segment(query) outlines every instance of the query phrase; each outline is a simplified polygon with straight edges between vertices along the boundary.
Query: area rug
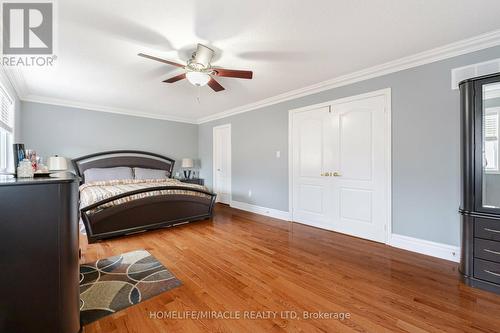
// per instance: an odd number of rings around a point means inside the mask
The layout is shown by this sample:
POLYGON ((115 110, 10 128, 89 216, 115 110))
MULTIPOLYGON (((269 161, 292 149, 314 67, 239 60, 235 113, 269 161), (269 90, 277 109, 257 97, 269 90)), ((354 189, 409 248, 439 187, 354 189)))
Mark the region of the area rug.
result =
POLYGON ((82 324, 87 324, 125 308, 139 303, 182 284, 177 278, 154 257, 148 252, 144 250, 139 250, 85 264, 80 266, 80 312, 82 324))

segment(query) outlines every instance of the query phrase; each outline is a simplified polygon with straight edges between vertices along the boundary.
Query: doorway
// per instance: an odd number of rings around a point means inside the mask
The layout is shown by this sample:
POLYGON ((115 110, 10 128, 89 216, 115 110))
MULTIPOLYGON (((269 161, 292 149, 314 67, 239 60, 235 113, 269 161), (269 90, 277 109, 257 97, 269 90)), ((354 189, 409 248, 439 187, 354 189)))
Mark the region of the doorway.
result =
POLYGON ((231 125, 228 124, 213 127, 213 190, 217 195, 217 202, 218 202, 230 205, 231 201, 231 125))

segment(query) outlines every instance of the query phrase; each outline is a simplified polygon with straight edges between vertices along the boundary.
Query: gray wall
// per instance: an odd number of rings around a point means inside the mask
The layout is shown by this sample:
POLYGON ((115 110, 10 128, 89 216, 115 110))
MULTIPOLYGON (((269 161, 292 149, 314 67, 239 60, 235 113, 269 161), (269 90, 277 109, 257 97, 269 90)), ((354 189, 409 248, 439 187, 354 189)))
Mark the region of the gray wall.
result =
POLYGON ((249 112, 236 116, 205 124, 199 125, 199 155, 201 162, 201 168, 200 175, 205 179, 208 186, 212 185, 212 131, 213 126, 231 122, 232 140, 232 200, 288 211, 288 113, 282 110, 280 105, 275 105, 263 111, 249 112), (281 159, 275 157, 278 149, 281 153, 281 159), (248 197, 248 190, 252 190, 252 197, 248 197))
POLYGON ((393 233, 453 245, 459 245, 459 217, 457 213, 459 205, 459 91, 451 89, 451 69, 500 57, 500 46, 410 69, 281 103, 250 112, 199 125, 199 154, 202 164, 202 175, 210 186, 212 182, 212 128, 218 124, 232 123, 232 171, 233 199, 265 207, 288 211, 288 110, 385 88, 392 88, 392 203, 393 233), (274 153, 281 150, 281 158, 277 159, 274 153), (252 189, 252 198, 247 197, 248 189, 252 189))
MULTIPOLYGON (((197 158, 198 152, 197 125, 123 115, 36 103, 22 102, 22 138, 27 148, 35 149, 38 154, 45 157, 56 154, 71 158, 99 151, 122 149, 134 149, 148 151, 166 155, 178 161, 184 157, 197 158)), ((177 162, 177 167, 181 164, 177 162)))
POLYGON ((459 218, 457 213, 459 202, 459 92, 451 89, 451 69, 500 57, 500 47, 488 49, 349 85, 277 104, 257 110, 196 126, 187 124, 26 102, 21 104, 22 126, 15 131, 22 134, 23 142, 44 156, 55 154, 72 157, 97 151, 117 149, 142 149, 168 155, 178 160, 183 157, 199 157, 201 161, 201 174, 206 180, 209 187, 212 183, 212 127, 221 124, 232 123, 232 169, 233 199, 239 201, 288 212, 288 110, 385 88, 392 88, 392 202, 393 233, 454 245, 459 245, 459 218), (282 158, 277 159, 275 154, 279 149, 282 158), (247 197, 248 190, 252 190, 252 197, 247 197))

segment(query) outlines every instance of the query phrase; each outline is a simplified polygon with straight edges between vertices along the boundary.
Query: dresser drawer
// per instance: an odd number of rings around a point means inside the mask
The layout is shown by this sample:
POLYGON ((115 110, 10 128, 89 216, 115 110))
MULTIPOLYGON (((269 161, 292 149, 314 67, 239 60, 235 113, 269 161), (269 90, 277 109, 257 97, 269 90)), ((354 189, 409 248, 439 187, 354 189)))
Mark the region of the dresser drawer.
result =
POLYGON ((494 283, 500 284, 500 263, 496 263, 480 259, 474 259, 474 277, 480 279, 494 283))
POLYGON ((475 237, 483 238, 484 239, 500 241, 500 220, 489 219, 481 218, 475 218, 475 237))
POLYGON ((500 242, 481 239, 475 237, 474 244, 474 257, 492 261, 499 262, 500 264, 500 242))

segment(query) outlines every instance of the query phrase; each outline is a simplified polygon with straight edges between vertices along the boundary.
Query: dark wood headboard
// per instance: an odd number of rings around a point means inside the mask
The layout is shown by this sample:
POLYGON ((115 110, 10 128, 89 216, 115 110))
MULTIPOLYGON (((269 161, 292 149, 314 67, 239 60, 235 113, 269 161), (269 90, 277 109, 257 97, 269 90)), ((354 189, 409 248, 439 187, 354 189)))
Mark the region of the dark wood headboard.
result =
POLYGON ((170 178, 172 176, 175 160, 155 153, 133 150, 118 150, 114 151, 111 151, 96 153, 73 159, 72 163, 77 174, 80 178, 82 183, 84 182, 84 174, 85 170, 92 168, 130 167, 135 167, 166 170, 170 178))

